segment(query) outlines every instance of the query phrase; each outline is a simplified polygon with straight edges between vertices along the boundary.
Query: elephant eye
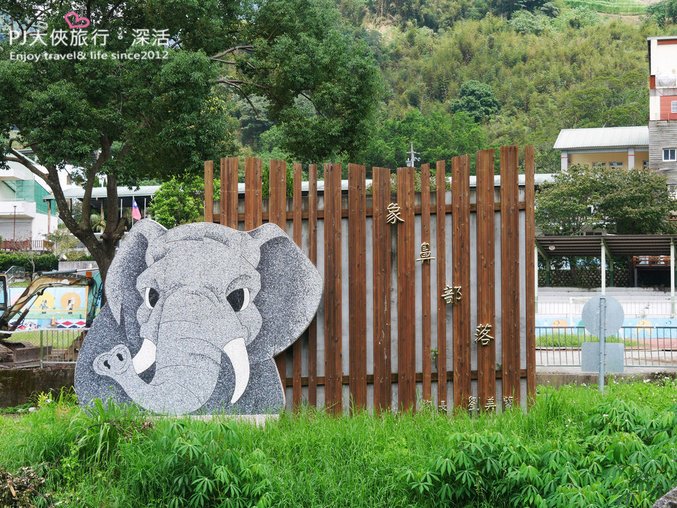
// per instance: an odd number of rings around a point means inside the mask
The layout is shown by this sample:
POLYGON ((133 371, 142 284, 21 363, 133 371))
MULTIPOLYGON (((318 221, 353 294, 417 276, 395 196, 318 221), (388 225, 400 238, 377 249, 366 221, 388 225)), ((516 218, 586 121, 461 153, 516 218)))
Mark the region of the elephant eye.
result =
POLYGON ((145 288, 145 295, 144 302, 148 309, 153 309, 159 299, 159 294, 157 290, 153 288, 145 288))
POLYGON ((234 311, 238 312, 245 309, 249 305, 250 299, 249 288, 241 288, 231 292, 227 297, 227 299, 234 311))

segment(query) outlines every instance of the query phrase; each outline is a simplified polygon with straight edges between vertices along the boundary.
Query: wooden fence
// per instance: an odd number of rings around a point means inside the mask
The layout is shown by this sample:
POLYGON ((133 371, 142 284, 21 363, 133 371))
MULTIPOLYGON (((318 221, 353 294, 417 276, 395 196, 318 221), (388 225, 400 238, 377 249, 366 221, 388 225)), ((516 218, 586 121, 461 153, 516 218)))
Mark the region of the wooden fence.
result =
POLYGON ((366 167, 349 163, 347 182, 342 179, 342 165, 325 163, 323 181, 318 181, 318 165, 309 165, 305 182, 301 164, 293 164, 291 200, 287 198, 287 169, 285 161, 269 162, 269 198, 262 198, 262 161, 253 157, 244 162, 244 181, 239 184, 240 162, 237 157, 220 159, 220 202, 213 202, 214 161, 205 161, 205 220, 247 230, 269 221, 280 225, 306 253, 324 276, 324 295, 317 316, 303 337, 276 359, 288 396, 288 405, 295 408, 304 403, 337 413, 355 408, 414 410, 426 400, 440 408, 460 407, 472 411, 492 411, 525 403, 535 393, 534 236, 534 148, 524 149, 524 178, 519 184, 519 150, 514 146, 500 148, 500 184, 495 181, 495 150, 478 151, 475 162, 476 178, 470 176, 471 161, 468 156, 454 157, 450 170, 445 160, 436 162, 434 179, 427 163, 420 168, 372 169, 372 180, 366 180, 366 167), (415 175, 420 172, 421 191, 415 191, 415 175), (451 192, 446 190, 451 176, 451 192))

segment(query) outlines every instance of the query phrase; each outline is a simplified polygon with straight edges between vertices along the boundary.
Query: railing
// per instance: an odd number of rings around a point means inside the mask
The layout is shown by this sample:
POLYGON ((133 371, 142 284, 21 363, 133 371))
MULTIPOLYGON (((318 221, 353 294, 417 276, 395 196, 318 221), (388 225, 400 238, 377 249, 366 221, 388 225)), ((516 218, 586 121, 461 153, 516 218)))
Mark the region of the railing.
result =
MULTIPOLYGON (((648 297, 643 300, 621 302, 625 316, 629 318, 636 318, 641 319, 649 317, 658 318, 668 318, 672 316, 672 305, 669 294, 662 296, 654 296, 648 297)), ((555 301, 538 301, 536 314, 540 316, 560 316, 564 319, 571 321, 577 322, 581 315, 583 307, 590 297, 588 296, 574 296, 565 300, 555 301)))
POLYGON ((0 243, 0 250, 11 251, 49 251, 52 249, 53 243, 46 240, 2 240, 0 243))
MULTIPOLYGON (((607 343, 624 343, 624 361, 625 367, 644 367, 677 368, 677 327, 643 327, 623 326, 616 336, 606 338, 607 343)), ((538 367, 576 367, 581 365, 581 349, 583 342, 598 342, 598 338, 589 334, 584 327, 548 327, 536 326, 536 362, 538 367)))
POLYGON ((84 328, 50 328, 44 329, 14 331, 7 340, 14 343, 23 343, 27 348, 17 350, 22 358, 15 358, 15 362, 26 363, 39 363, 41 367, 50 364, 72 364, 76 362, 83 341, 88 329, 84 328))

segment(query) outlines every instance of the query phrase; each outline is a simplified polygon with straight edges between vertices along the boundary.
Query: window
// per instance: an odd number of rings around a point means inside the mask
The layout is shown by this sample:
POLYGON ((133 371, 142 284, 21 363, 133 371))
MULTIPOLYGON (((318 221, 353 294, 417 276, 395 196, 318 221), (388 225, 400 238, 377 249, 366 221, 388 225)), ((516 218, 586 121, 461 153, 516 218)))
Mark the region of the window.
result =
POLYGON ((672 102, 671 100, 671 113, 677 113, 677 100, 673 100, 672 102))
POLYGON ((663 151, 663 161, 676 161, 677 159, 677 149, 673 148, 664 148, 663 151))
POLYGON ((615 161, 609 163, 610 168, 622 168, 623 166, 623 162, 619 162, 615 161))

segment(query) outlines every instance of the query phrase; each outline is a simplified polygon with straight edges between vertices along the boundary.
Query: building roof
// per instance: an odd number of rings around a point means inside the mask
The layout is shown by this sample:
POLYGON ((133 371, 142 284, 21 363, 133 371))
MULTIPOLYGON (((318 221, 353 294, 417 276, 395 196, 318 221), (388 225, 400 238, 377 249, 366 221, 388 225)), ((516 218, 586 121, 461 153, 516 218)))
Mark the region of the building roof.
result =
MULTIPOLYGON (((120 198, 135 196, 136 197, 153 196, 161 186, 140 186, 140 187, 132 189, 125 187, 118 187, 117 191, 119 199, 120 198)), ((72 187, 74 188, 64 189, 64 195, 66 199, 82 199, 84 196, 84 189, 80 187, 72 187)), ((92 190, 92 198, 96 199, 107 198, 107 187, 94 187, 92 190)), ((44 201, 54 200, 53 194, 50 194, 44 197, 44 201)))
POLYGON ((564 150, 581 149, 616 148, 635 147, 648 147, 649 143, 649 131, 648 126, 617 127, 592 128, 570 129, 562 129, 554 145, 554 149, 564 150))
POLYGON ((670 255, 670 242, 677 240, 677 236, 666 234, 640 235, 615 235, 605 234, 603 235, 559 236, 537 236, 536 242, 544 254, 550 256, 599 256, 602 242, 606 243, 607 248, 611 255, 618 256, 663 255, 670 255))

